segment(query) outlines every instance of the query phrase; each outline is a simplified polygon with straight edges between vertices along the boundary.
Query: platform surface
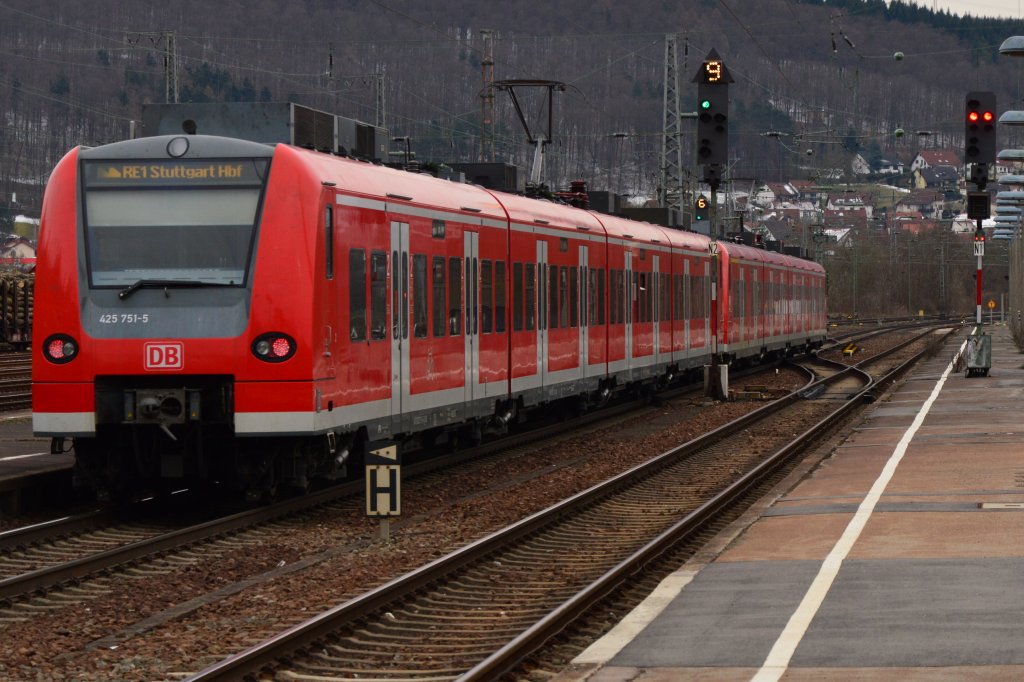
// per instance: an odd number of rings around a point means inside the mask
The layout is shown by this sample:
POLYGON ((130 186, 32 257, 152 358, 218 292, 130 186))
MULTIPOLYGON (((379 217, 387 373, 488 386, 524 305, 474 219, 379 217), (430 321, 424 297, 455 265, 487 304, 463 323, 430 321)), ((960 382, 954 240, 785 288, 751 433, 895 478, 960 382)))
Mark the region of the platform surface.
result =
POLYGON ((32 434, 31 414, 30 410, 0 414, 0 481, 30 474, 70 468, 73 463, 73 455, 69 453, 54 455, 50 454, 50 438, 36 438, 32 434))
POLYGON ((985 327, 993 338, 993 365, 987 378, 951 372, 951 361, 967 332, 954 336, 935 357, 918 366, 886 399, 874 405, 844 437, 828 446, 834 451, 820 466, 790 477, 770 499, 724 532, 709 549, 678 570, 604 638, 582 653, 556 680, 600 682, 662 682, 681 680, 1024 680, 1024 356, 1016 349, 1006 327, 985 327))

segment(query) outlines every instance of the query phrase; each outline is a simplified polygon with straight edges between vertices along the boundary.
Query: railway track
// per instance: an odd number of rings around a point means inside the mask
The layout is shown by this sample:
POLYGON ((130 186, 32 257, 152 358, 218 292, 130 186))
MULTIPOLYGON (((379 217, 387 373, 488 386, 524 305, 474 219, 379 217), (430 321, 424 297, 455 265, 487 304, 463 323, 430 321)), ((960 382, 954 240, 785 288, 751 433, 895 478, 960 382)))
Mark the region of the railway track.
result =
MULTIPOLYGON (((59 609, 69 601, 82 601, 95 598, 108 589, 107 576, 125 571, 150 574, 173 570, 175 565, 206 559, 216 560, 216 555, 250 543, 244 536, 252 532, 256 542, 270 534, 289 534, 294 526, 311 523, 302 519, 302 508, 318 504, 323 508, 327 502, 307 498, 289 503, 295 507, 279 506, 274 511, 258 510, 269 514, 265 520, 234 518, 235 528, 229 528, 210 521, 207 527, 175 530, 176 537, 169 536, 156 527, 143 528, 142 532, 153 532, 153 538, 132 538, 122 535, 120 548, 108 548, 99 553, 101 557, 85 552, 77 559, 62 567, 41 568, 18 576, 6 576, 0 584, 0 597, 6 601, 6 607, 0 616, 22 623, 33 615, 59 609), (28 579, 19 586, 12 580, 28 579)), ((34 537, 26 532, 17 540, 12 533, 0 535, 0 556, 17 548, 48 547, 55 536, 69 537, 86 533, 88 528, 106 527, 111 521, 94 518, 75 519, 81 529, 36 528, 34 537)), ((555 548, 572 546, 571 533, 543 549, 514 549, 500 569, 490 573, 488 579, 492 580, 518 563, 536 566, 543 559, 545 566, 555 548)), ((416 485, 429 489, 447 476, 444 472, 451 462, 433 461, 424 465, 423 482, 409 486, 412 491, 416 485)), ((624 539, 618 536, 640 537, 639 528, 622 534, 606 528, 596 535, 611 544, 601 555, 611 551, 614 543, 624 539)), ((336 537, 333 542, 347 551, 360 552, 366 545, 352 538, 336 537)), ((535 440, 566 431, 566 425, 554 425, 547 434, 535 434, 523 437, 535 440)), ((462 457, 479 460, 482 456, 479 452, 453 454, 452 460, 462 457)), ((351 497, 360 493, 362 486, 360 482, 346 493, 331 493, 351 497)), ((679 507, 674 510, 662 511, 650 516, 679 515, 679 507)), ((570 459, 561 463, 570 472, 576 463, 570 459)), ((711 454, 712 461, 725 461, 722 454, 711 454)), ((594 418, 602 423, 610 417, 605 413, 594 418)), ((337 516, 336 507, 329 511, 320 516, 337 516)), ((618 516, 633 515, 620 506, 618 516)), ((413 482, 412 470, 407 469, 402 472, 413 482)), ((577 551, 580 564, 588 553, 577 551)), ((100 641, 116 642, 120 640, 115 636, 100 641)), ((542 585, 541 592, 547 592, 552 586, 542 585)), ((398 619, 400 612, 392 611, 391 616, 398 619)), ((41 554, 54 556, 49 548, 41 554)), ((590 535, 590 542, 596 541, 592 529, 590 535)), ((384 615, 386 625, 393 621, 384 615)), ((575 589, 571 582, 565 589, 575 589)), ((732 469, 739 470, 739 464, 734 464, 732 469)), ((712 465, 697 468, 712 469, 712 465)))
MULTIPOLYGON (((277 679, 330 679, 335 678, 492 680, 512 670, 639 571, 681 541, 697 534, 827 429, 855 408, 878 382, 861 367, 850 366, 696 440, 665 453, 638 467, 348 602, 194 674, 189 680, 207 682, 271 674, 277 679), (862 386, 837 407, 833 401, 812 397, 817 387, 847 382, 852 375, 862 386), (782 436, 796 430, 798 437, 782 436)), ((924 351, 883 370, 880 377, 887 382, 924 351)), ((915 342, 912 338, 884 355, 895 353, 915 342)))
MULTIPOLYGON (((275 532, 288 532, 288 525, 301 526, 309 515, 335 513, 331 505, 361 501, 365 483, 359 480, 266 507, 237 511, 227 516, 213 508, 204 514, 200 508, 182 512, 190 504, 185 500, 168 500, 165 506, 149 501, 119 513, 130 518, 179 519, 177 524, 158 520, 147 522, 124 522, 110 510, 97 510, 0 532, 0 619, 21 620, 45 604, 50 595, 108 573, 146 563, 170 552, 197 551, 204 544, 214 545, 228 536, 235 543, 247 541, 244 533, 253 532, 252 542, 259 542, 266 526, 273 526, 275 532), (199 523, 182 526, 180 519, 206 516, 199 523)), ((480 462, 503 452, 564 433, 567 429, 582 428, 632 413, 644 401, 633 401, 580 417, 569 422, 560 422, 469 449, 403 467, 403 484, 431 487, 451 468, 463 462, 480 462)), ((681 396, 696 391, 691 387, 671 392, 681 396)), ((559 466, 571 468, 573 461, 568 459, 559 466)))
POLYGON ((0 412, 27 409, 31 407, 31 379, 32 357, 30 352, 15 351, 0 354, 0 412))

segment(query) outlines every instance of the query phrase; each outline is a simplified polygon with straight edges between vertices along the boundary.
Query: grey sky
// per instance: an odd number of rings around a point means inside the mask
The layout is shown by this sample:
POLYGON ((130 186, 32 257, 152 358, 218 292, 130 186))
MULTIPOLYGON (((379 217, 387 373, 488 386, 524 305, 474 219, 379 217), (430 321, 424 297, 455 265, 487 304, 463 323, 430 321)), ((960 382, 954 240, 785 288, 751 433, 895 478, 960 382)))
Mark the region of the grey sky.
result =
POLYGON ((940 11, 945 10, 957 15, 969 14, 976 17, 982 17, 987 16, 1005 18, 1022 18, 1022 0, 914 0, 916 4, 940 11))

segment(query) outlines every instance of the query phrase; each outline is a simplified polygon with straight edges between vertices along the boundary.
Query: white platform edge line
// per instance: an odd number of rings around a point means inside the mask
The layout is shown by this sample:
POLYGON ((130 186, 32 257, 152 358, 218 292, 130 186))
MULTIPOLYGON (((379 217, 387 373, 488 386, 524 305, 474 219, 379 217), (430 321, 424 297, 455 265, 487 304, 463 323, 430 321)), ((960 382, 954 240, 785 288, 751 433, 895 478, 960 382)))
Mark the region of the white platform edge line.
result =
MULTIPOLYGON (((804 597, 773 646, 762 666, 752 678, 752 682, 777 682, 787 671, 792 657, 821 606, 836 577, 843 562, 858 539, 913 439, 940 393, 953 368, 956 357, 947 366, 912 423, 907 429, 841 536, 825 559, 819 571, 804 597)), ((961 346, 957 356, 962 353, 966 345, 966 340, 961 346)))

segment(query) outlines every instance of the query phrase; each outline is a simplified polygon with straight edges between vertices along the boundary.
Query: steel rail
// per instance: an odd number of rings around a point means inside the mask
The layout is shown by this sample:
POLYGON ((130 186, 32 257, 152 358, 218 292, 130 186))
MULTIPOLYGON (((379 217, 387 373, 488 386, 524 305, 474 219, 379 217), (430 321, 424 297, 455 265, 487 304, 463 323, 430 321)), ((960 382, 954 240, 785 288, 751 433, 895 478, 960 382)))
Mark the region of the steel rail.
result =
MULTIPOLYGON (((343 626, 373 613, 428 585, 439 582, 462 567, 483 559, 516 540, 530 535, 619 490, 700 448, 707 446, 801 400, 809 388, 845 380, 848 375, 860 375, 863 387, 840 407, 683 519, 531 626, 486 659, 465 673, 459 680, 489 680, 511 669, 644 565, 663 553, 673 544, 691 534, 718 511, 729 505, 793 455, 824 429, 837 422, 871 396, 870 392, 880 386, 863 368, 846 365, 841 373, 809 383, 808 387, 792 393, 706 435, 675 448, 604 483, 595 486, 390 582, 322 613, 263 642, 208 667, 189 678, 191 682, 243 679, 274 667, 282 660, 329 637, 343 626)), ((903 363, 909 367, 923 352, 903 363)))

